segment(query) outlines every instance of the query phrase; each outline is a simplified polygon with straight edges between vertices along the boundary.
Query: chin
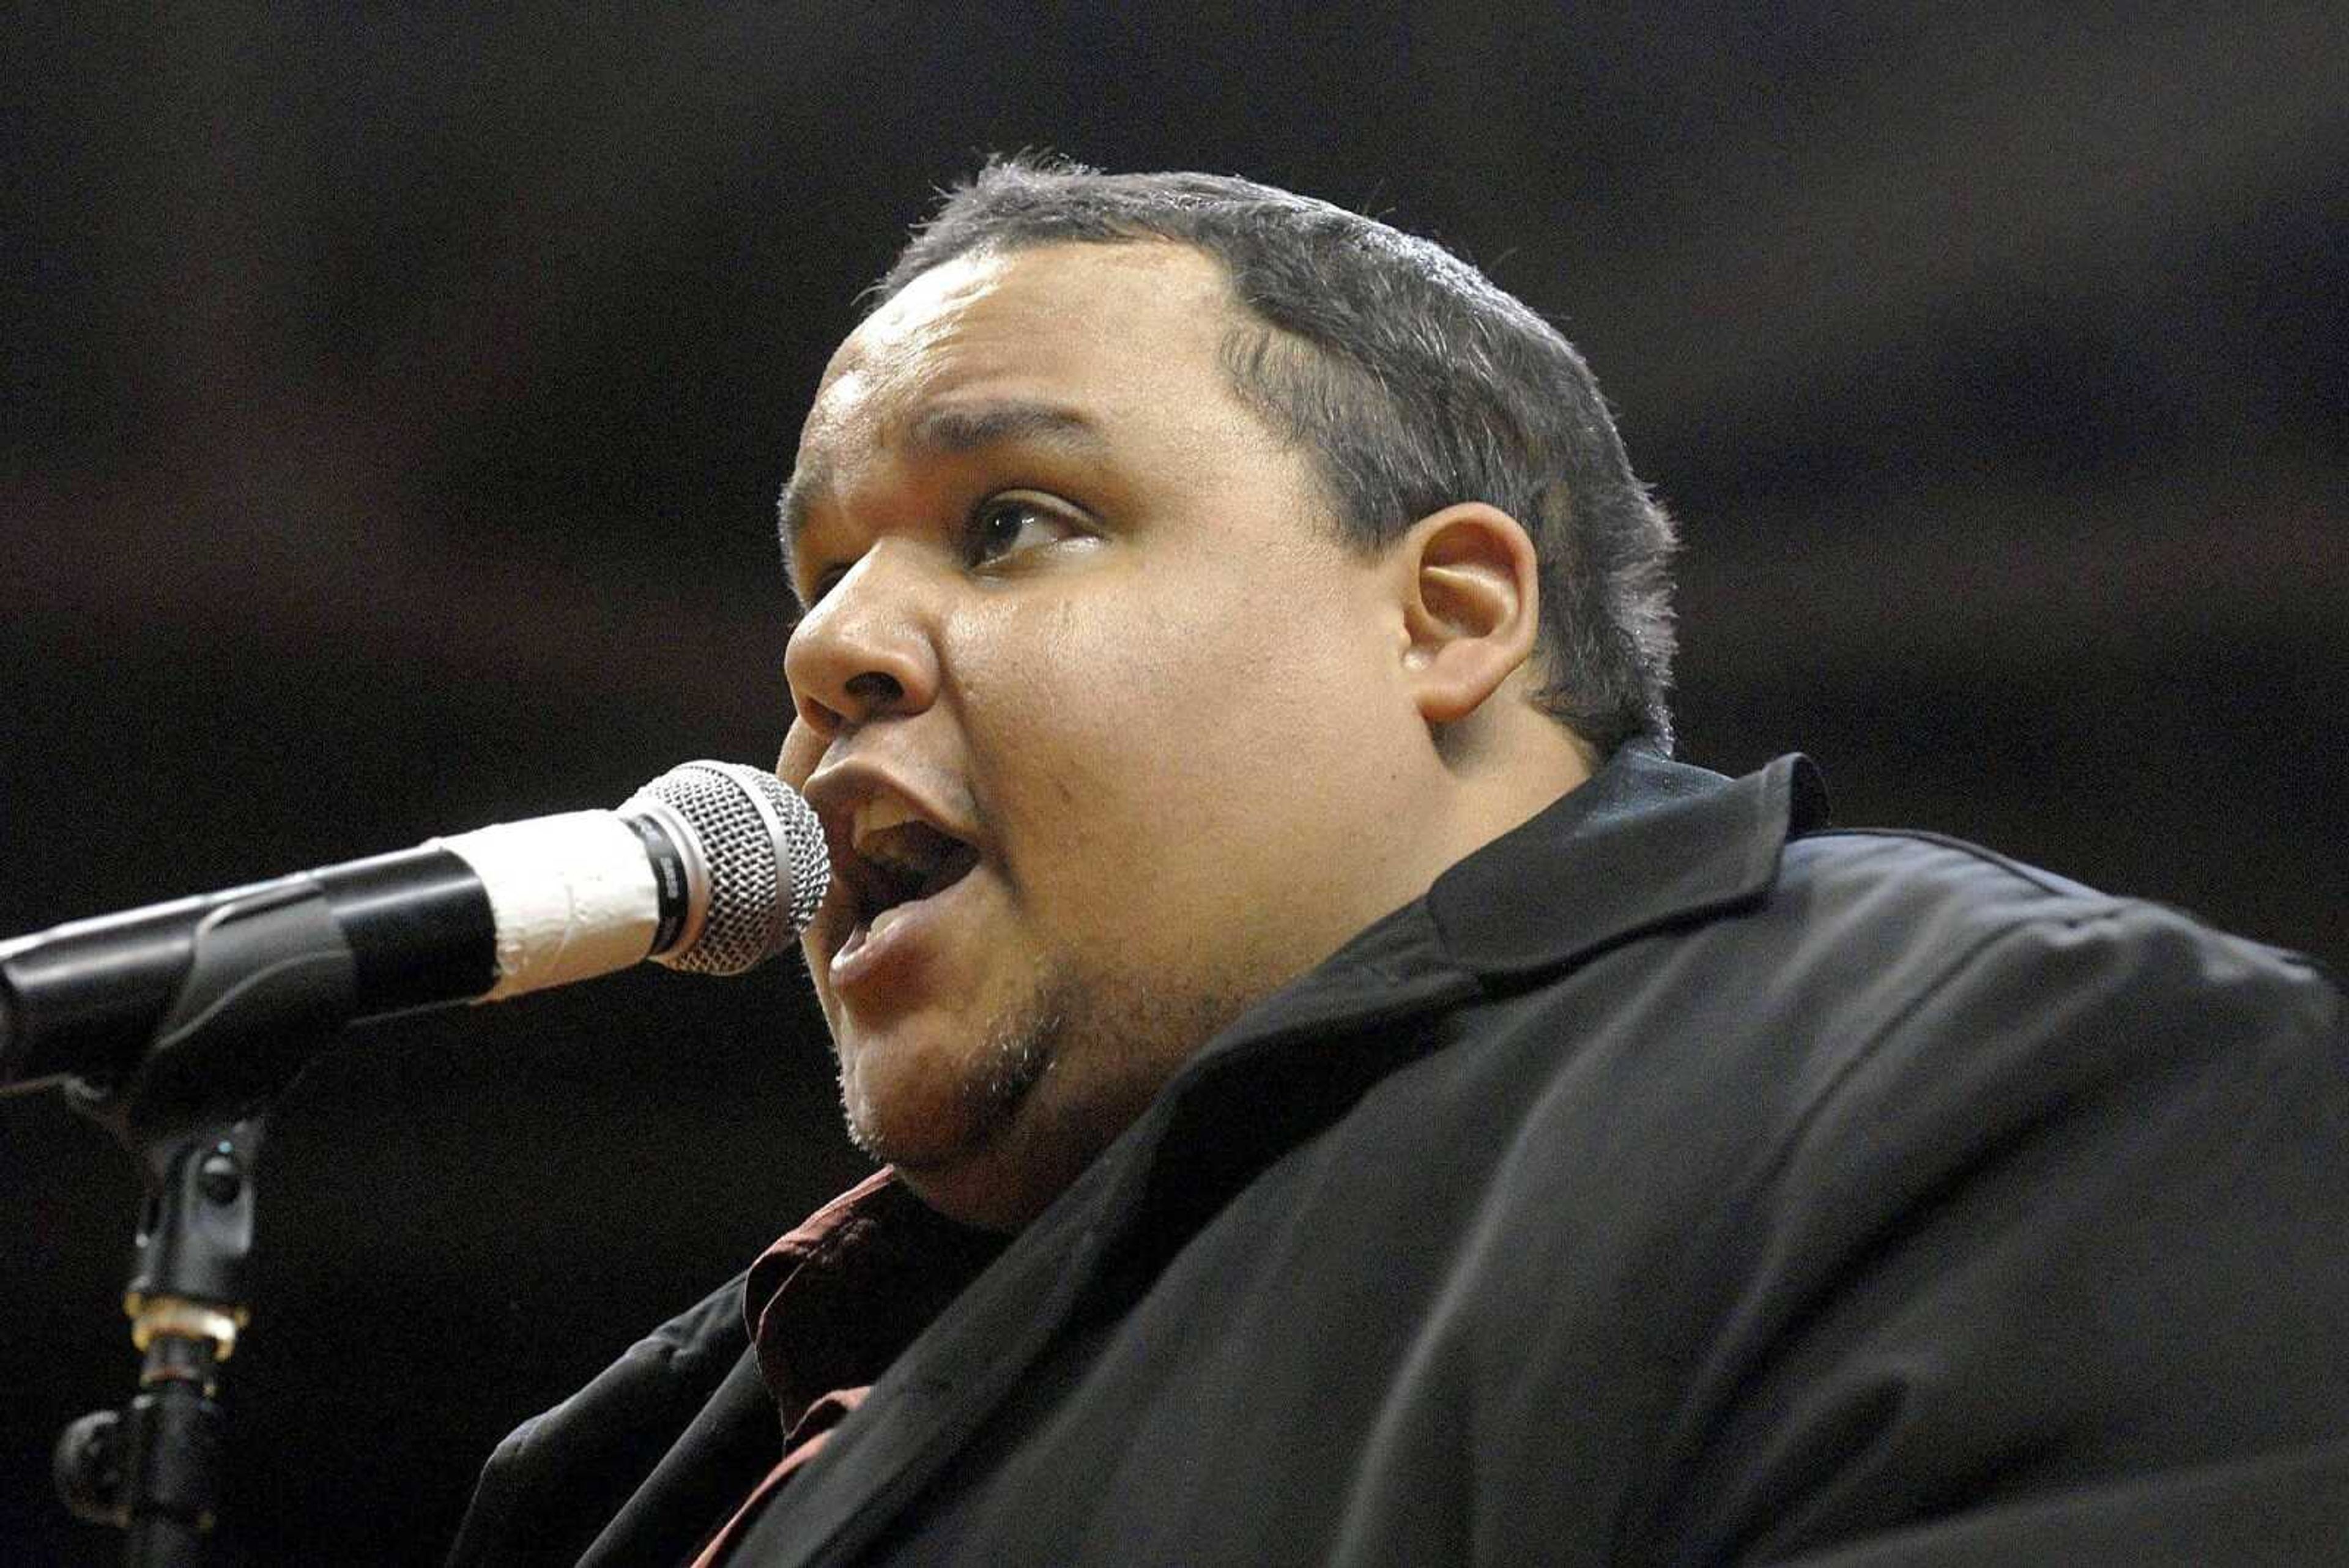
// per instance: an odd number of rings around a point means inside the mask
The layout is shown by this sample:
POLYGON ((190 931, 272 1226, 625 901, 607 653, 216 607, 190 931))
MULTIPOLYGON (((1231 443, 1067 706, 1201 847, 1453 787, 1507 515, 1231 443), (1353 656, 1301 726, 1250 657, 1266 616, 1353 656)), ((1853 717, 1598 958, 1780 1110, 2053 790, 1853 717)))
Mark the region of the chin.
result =
POLYGON ((894 1124, 885 1116, 852 1123, 852 1137, 872 1157, 891 1165, 906 1186, 928 1207, 956 1222, 983 1230, 1013 1232, 1045 1210, 1098 1149, 1046 1135, 1030 1106, 1017 1102, 982 1122, 961 1117, 947 1130, 936 1119, 894 1124))
POLYGON ((957 1096, 935 1089, 911 1094, 904 1085, 873 1085, 867 1075, 844 1067, 841 1079, 843 1113, 851 1139, 869 1156, 908 1172, 950 1165, 974 1138, 977 1129, 969 1126, 957 1096))

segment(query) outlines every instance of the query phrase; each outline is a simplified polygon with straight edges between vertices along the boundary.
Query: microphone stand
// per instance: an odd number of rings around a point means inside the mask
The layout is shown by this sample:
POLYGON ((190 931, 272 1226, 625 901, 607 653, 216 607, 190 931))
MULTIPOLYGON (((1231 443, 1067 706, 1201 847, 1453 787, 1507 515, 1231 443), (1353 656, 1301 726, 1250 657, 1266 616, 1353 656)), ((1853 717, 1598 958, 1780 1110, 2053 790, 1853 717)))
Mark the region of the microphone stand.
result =
POLYGON ((147 1192, 136 1236, 137 1262, 123 1301, 143 1363, 137 1393, 123 1409, 97 1411, 70 1424, 56 1447, 54 1478, 66 1505, 79 1517, 125 1529, 127 1568, 203 1568, 224 1485, 224 1421, 219 1376, 251 1314, 246 1293, 254 1238, 255 1168, 266 1108, 347 1018, 355 986, 355 960, 316 888, 272 883, 224 902, 199 928, 171 1005, 152 1037, 107 1085, 71 1078, 65 1088, 75 1108, 104 1126, 140 1160, 147 1192))
POLYGON ((80 1517, 127 1530, 124 1562, 131 1568, 199 1568, 207 1560, 206 1537, 214 1529, 224 1474, 224 1410, 219 1399, 221 1372, 250 1315, 243 1283, 253 1251, 254 1168, 263 1122, 256 1115, 232 1121, 209 1122, 140 1147, 150 1188, 137 1238, 138 1264, 124 1298, 134 1346, 144 1354, 138 1392, 124 1409, 92 1412, 68 1426, 56 1448, 55 1479, 67 1506, 80 1517))

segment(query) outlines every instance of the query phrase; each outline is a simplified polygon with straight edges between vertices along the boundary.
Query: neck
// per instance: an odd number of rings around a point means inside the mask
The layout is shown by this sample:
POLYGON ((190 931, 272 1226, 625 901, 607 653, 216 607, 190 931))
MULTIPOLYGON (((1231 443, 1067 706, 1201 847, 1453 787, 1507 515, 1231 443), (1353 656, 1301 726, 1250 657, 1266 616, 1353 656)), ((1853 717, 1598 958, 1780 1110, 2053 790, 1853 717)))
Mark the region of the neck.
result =
POLYGON ((1599 765, 1595 752, 1578 734, 1520 701, 1489 704, 1475 716, 1476 734, 1439 739, 1439 752, 1454 782, 1457 859, 1516 827, 1588 780, 1599 765))

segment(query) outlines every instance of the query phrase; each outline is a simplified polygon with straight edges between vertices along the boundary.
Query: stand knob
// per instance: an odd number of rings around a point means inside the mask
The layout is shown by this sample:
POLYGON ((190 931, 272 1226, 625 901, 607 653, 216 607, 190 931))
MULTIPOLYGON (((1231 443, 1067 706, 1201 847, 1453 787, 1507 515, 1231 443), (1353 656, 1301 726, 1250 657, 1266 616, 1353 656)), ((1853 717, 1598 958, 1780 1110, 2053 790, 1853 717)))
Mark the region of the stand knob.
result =
POLYGON ((69 1425, 61 1435, 53 1452, 53 1478, 58 1496, 72 1513, 86 1521, 121 1527, 128 1522, 123 1502, 124 1455, 120 1413, 114 1410, 100 1410, 85 1415, 69 1425))

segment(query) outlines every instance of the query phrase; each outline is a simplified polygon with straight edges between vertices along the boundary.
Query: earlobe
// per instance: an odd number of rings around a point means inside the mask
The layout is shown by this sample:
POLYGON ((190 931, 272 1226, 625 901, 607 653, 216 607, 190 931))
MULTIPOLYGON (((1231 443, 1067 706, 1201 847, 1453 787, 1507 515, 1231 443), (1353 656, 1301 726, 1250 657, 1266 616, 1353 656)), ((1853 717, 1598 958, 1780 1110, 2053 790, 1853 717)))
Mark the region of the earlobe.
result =
POLYGON ((1511 515, 1485 504, 1467 502, 1423 517, 1399 544, 1406 641, 1402 656, 1403 678, 1423 719, 1432 725, 1455 723, 1479 710, 1533 654, 1538 615, 1538 587, 1533 543, 1523 526, 1511 515))

